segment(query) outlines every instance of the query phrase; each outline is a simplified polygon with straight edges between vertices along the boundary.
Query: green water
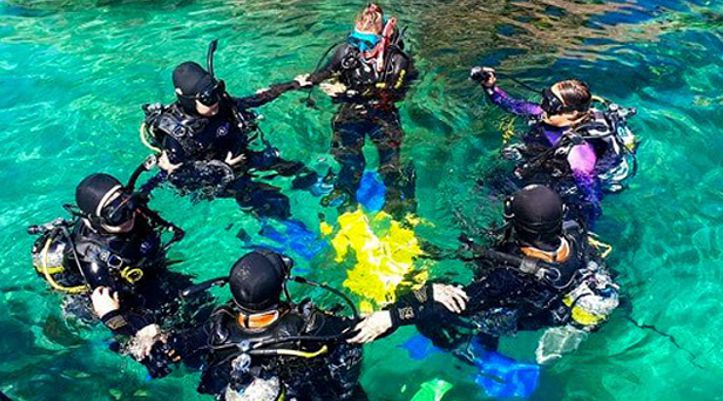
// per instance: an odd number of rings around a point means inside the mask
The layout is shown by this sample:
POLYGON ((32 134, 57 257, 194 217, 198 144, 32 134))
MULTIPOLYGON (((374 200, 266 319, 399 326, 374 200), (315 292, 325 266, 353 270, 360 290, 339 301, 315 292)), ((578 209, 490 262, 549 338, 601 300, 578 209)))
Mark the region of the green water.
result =
MULTIPOLYGON (((465 79, 469 66, 483 62, 539 85, 575 75, 590 82, 595 92, 641 111, 631 123, 643 142, 639 151, 640 171, 627 192, 606 198, 598 232, 616 247, 609 262, 616 269, 628 304, 574 354, 542 369, 541 384, 532 400, 723 400, 723 318, 719 312, 723 297, 723 223, 722 58, 723 4, 719 1, 631 1, 616 3, 559 0, 430 2, 396 1, 386 7, 409 25, 408 40, 422 74, 401 110, 405 129, 404 158, 415 162, 418 173, 419 214, 435 225, 419 228, 420 237, 442 246, 453 246, 461 222, 451 217, 453 209, 473 223, 501 209, 474 186, 501 144, 498 126, 502 114, 485 103, 482 92, 465 79), (636 328, 624 317, 628 315, 673 335, 685 352, 657 333, 636 328)), ((136 137, 143 102, 172 101, 170 73, 174 65, 189 58, 202 61, 208 40, 221 38, 216 69, 238 96, 312 69, 325 47, 343 37, 361 1, 174 1, 86 1, 26 1, 24 7, 0 0, 0 227, 4 234, 0 239, 0 389, 16 400, 210 400, 195 393, 197 375, 178 373, 161 381, 147 382, 142 368, 104 349, 108 333, 100 327, 90 331, 62 323, 57 297, 32 273, 28 253, 31 243, 24 226, 62 216, 61 203, 72 201, 73 189, 82 176, 100 170, 126 177, 147 153, 136 137)), ((172 251, 172 257, 186 261, 178 268, 206 279, 224 273, 243 250, 235 235, 242 227, 256 240, 259 223, 239 212, 231 199, 194 205, 166 191, 158 194, 152 204, 189 232, 186 240, 172 251)), ((423 361, 411 360, 400 346, 414 333, 410 328, 367 347, 362 382, 372 400, 410 400, 423 382, 439 378, 454 384, 445 401, 481 400, 487 397, 471 380, 472 371, 446 354, 435 354, 423 361)), ((309 110, 300 104, 301 93, 292 93, 263 108, 265 130, 284 155, 304 161, 321 170, 332 164, 328 151, 333 105, 318 94, 320 110, 309 110)), ((334 265, 331 250, 300 266, 312 270, 311 275, 340 285, 346 266, 334 265)), ((502 342, 503 352, 530 362, 539 333, 526 333, 502 342)), ((320 208, 308 193, 291 193, 293 212, 311 227, 317 227, 320 208)), ((445 263, 431 267, 432 276, 449 271, 466 275, 461 265, 445 263)))

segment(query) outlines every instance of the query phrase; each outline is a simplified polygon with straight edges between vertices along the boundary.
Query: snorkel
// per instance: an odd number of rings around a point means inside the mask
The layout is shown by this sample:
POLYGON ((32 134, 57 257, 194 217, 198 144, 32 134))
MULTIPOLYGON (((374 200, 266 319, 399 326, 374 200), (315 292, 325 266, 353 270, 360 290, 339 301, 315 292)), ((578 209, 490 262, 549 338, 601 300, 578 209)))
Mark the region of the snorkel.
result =
MULTIPOLYGON (((226 86, 224 81, 217 78, 215 74, 214 65, 214 58, 218 45, 218 39, 214 39, 209 43, 206 60, 207 65, 206 66, 207 71, 215 85, 215 90, 218 90, 218 95, 221 100, 231 100, 230 96, 226 90, 226 86)), ((231 111, 235 119, 238 127, 243 131, 249 130, 252 131, 258 129, 258 128, 253 120, 247 117, 236 107, 231 107, 231 111)))
POLYGON ((214 70, 214 56, 217 49, 218 39, 213 39, 209 44, 207 52, 207 59, 206 57, 207 65, 207 70, 211 77, 213 81, 217 81, 214 70))

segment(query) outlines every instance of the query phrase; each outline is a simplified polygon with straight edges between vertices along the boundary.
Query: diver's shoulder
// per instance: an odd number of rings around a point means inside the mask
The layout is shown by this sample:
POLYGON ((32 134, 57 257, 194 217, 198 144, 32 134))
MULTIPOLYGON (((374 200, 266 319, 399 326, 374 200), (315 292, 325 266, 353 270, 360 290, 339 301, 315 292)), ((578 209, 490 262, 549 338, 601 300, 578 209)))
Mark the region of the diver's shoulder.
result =
POLYGON ((347 322, 349 319, 332 311, 323 309, 315 305, 309 299, 296 306, 296 312, 303 320, 304 324, 303 329, 304 333, 312 335, 321 336, 337 335, 348 326, 347 322))

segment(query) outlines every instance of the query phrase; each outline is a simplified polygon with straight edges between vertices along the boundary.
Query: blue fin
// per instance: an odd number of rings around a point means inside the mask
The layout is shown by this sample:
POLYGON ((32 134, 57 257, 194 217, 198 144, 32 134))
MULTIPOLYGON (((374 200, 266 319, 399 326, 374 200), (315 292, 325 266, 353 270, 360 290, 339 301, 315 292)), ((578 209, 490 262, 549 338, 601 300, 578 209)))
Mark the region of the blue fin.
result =
POLYGON ((472 349, 476 358, 474 362, 481 372, 474 379, 475 383, 484 389, 488 396, 498 398, 508 398, 512 397, 525 398, 530 397, 537 387, 539 382, 540 369, 538 365, 521 363, 497 352, 486 350, 479 342, 475 341, 472 345, 472 349))
POLYGON ((377 212, 383 208, 386 188, 378 173, 373 171, 366 171, 363 176, 357 192, 357 201, 362 205, 364 209, 370 212, 377 212))
POLYGON ((429 339, 419 334, 416 334, 408 339, 405 343, 397 346, 398 347, 407 350, 409 357, 414 360, 421 360, 436 352, 442 352, 439 348, 435 347, 429 339))
POLYGON ((284 221, 265 222, 260 231, 259 234, 272 242, 271 244, 261 244, 260 246, 269 248, 279 252, 286 253, 291 252, 302 257, 308 261, 328 247, 328 243, 320 238, 318 234, 308 229, 303 222, 296 220, 286 220, 284 221))

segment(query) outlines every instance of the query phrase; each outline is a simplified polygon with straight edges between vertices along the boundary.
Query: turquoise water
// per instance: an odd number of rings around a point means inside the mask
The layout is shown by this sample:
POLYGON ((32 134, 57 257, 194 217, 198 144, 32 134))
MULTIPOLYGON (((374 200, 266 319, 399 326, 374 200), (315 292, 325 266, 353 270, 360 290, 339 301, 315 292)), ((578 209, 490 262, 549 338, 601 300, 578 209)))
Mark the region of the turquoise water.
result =
MULTIPOLYGON (((723 212, 722 69, 723 3, 716 1, 601 2, 556 0, 464 2, 398 1, 386 6, 409 26, 408 39, 422 75, 401 109, 406 135, 403 153, 418 169, 419 214, 428 222, 417 230, 420 237, 441 246, 453 246, 461 224, 481 224, 500 210, 500 202, 491 202, 474 183, 491 166, 500 143, 500 112, 486 104, 482 92, 465 79, 470 66, 484 62, 539 86, 574 75, 591 83, 596 93, 640 110, 631 124, 643 141, 639 151, 640 171, 627 192, 606 198, 598 233, 616 247, 609 262, 618 273, 627 303, 575 353, 542 370, 541 383, 532 400, 723 400, 722 278, 723 212), (683 351, 664 336, 632 326, 626 315, 673 335, 683 351)), ((108 334, 101 328, 90 330, 63 323, 57 298, 31 270, 28 252, 32 241, 24 227, 62 215, 61 203, 72 201, 74 187, 83 176, 100 170, 126 177, 147 153, 137 136, 143 102, 172 101, 170 73, 174 65, 189 58, 202 61, 209 39, 222 39, 215 67, 235 95, 243 95, 313 68, 324 48, 343 37, 360 1, 172 1, 0 1, 0 183, 0 227, 5 235, 0 240, 0 389, 16 400, 209 400, 195 393, 197 375, 180 372, 162 381, 146 382, 143 369, 104 349, 108 334)), ((178 269, 206 278, 222 275, 243 250, 235 234, 242 228, 258 242, 259 223, 239 212, 231 199, 195 205, 166 191, 157 194, 152 205, 189 232, 186 240, 172 251, 172 257, 185 260, 178 269)), ((409 329, 367 347, 362 382, 372 400, 410 400, 421 384, 438 377, 455 385, 444 399, 451 401, 490 399, 471 381, 472 371, 446 354, 434 354, 424 361, 412 360, 400 346, 414 333, 409 329)), ((319 111, 302 107, 302 93, 291 93, 263 108, 263 128, 287 157, 303 160, 321 171, 333 165, 328 153, 333 105, 319 93, 319 111)), ((340 286, 348 266, 335 264, 333 252, 327 249, 310 261, 299 263, 310 275, 340 286)), ((503 341, 502 351, 523 361, 531 361, 539 333, 525 333, 503 341)), ((291 192, 293 212, 310 227, 318 227, 318 213, 325 212, 309 194, 291 192)), ((447 262, 429 267, 433 277, 452 272, 467 275, 462 265, 447 262)), ((525 93, 508 84, 512 93, 525 93)))

